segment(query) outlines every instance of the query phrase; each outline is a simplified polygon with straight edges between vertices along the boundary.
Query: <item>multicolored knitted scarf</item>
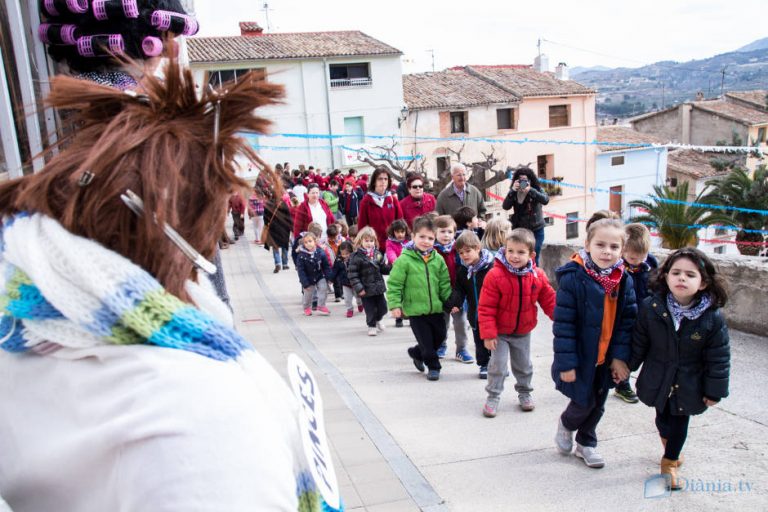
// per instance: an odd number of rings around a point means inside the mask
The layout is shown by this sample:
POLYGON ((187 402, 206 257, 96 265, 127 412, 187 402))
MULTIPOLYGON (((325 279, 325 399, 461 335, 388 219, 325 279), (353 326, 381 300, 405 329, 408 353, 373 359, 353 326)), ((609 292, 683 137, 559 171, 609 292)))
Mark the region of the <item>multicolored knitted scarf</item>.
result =
POLYGON ((619 259, 615 264, 608 268, 603 269, 596 265, 591 258, 590 254, 583 249, 578 252, 584 263, 584 267, 587 273, 591 277, 601 285, 607 295, 613 294, 620 284, 624 271, 624 263, 623 259, 619 259))
POLYGON ((383 194, 379 194, 374 191, 368 191, 367 193, 381 209, 383 206, 387 198, 391 195, 391 191, 387 191, 383 194))
POLYGON ((431 247, 425 251, 422 251, 417 248, 416 249, 415 243, 414 241, 410 241, 404 245, 403 249, 409 249, 414 251, 423 257, 426 258, 434 251, 434 247, 431 247))
POLYGON ((506 248, 503 246, 496 252, 495 259, 501 262, 508 271, 515 275, 522 276, 526 274, 534 272, 533 267, 534 264, 532 259, 529 259, 528 263, 524 267, 520 268, 515 267, 506 259, 505 252, 506 248))
POLYGON ((712 304, 712 300, 709 293, 702 294, 697 303, 688 307, 684 307, 678 303, 670 291, 667 295, 667 307, 672 317, 674 325, 676 330, 679 329, 682 319, 686 318, 690 320, 694 320, 700 317, 712 304))
POLYGON ((455 239, 453 240, 447 244, 443 244, 436 242, 435 241, 434 247, 442 253, 444 254, 448 253, 452 250, 455 243, 455 239))
POLYGON ((634 274, 636 273, 649 272, 651 269, 650 265, 645 261, 637 265, 633 265, 629 263, 624 260, 625 270, 630 273, 634 274))
MULTIPOLYGON (((208 312, 183 301, 166 291, 156 279, 126 258, 91 240, 71 234, 56 221, 41 214, 20 213, 3 219, 0 242, 0 349, 13 353, 29 353, 47 356, 64 348, 77 349, 98 346, 144 344, 192 352, 217 361, 238 363, 253 380, 272 370, 247 341, 233 329, 231 313, 215 295, 214 290, 189 281, 186 288, 193 300, 208 312)), ((297 490, 301 510, 329 510, 309 472, 309 459, 296 466, 297 490)), ((296 453, 304 452, 297 439, 296 453)), ((290 391, 285 388, 285 400, 291 399, 290 391)))
POLYGON ((478 261, 471 265, 467 265, 461 260, 461 264, 467 269, 467 273, 469 280, 478 272, 486 267, 492 263, 493 257, 491 253, 486 249, 482 249, 480 252, 478 261))

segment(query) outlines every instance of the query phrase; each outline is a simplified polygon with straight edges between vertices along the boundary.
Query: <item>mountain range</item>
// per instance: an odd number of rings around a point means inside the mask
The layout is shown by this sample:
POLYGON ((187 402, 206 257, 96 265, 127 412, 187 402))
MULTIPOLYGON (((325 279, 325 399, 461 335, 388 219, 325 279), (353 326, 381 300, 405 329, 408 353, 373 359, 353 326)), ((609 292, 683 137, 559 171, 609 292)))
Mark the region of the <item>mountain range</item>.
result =
POLYGON ((742 90, 768 89, 768 38, 763 38, 735 50, 708 58, 684 62, 662 61, 637 68, 608 68, 597 66, 590 68, 572 68, 570 77, 582 84, 598 90, 597 113, 600 118, 629 117, 658 109, 665 108, 684 101, 695 99, 700 92, 707 98, 719 96, 722 92, 742 90))

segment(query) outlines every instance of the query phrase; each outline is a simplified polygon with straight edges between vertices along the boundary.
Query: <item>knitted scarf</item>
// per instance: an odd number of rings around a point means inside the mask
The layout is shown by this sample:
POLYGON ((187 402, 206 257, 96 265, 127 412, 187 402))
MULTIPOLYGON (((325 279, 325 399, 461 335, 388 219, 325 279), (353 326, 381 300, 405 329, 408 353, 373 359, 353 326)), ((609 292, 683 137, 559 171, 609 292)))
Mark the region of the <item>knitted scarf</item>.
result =
POLYGON ((470 280, 476 273, 485 268, 492 263, 493 257, 491 253, 486 249, 482 249, 480 253, 478 261, 471 265, 467 265, 460 259, 461 263, 467 270, 467 275, 470 280))
POLYGON ((679 329, 682 319, 686 318, 690 320, 694 320, 698 318, 713 304, 710 296, 708 293, 702 294, 698 302, 688 307, 684 307, 677 302, 670 291, 667 295, 667 307, 671 314, 676 331, 679 329))
POLYGON ((447 244, 441 244, 437 242, 435 242, 434 247, 440 251, 441 253, 445 254, 451 251, 454 245, 455 241, 455 239, 453 240, 447 244))
POLYGON ((522 276, 533 272, 533 260, 529 260, 525 266, 521 268, 517 268, 512 265, 508 261, 505 256, 505 247, 502 247, 496 252, 495 259, 501 262, 508 271, 515 275, 522 276))
POLYGON ((391 195, 391 191, 387 191, 383 194, 379 194, 374 191, 368 191, 367 193, 374 201, 380 208, 382 208, 387 197, 391 195))
POLYGON ((403 249, 409 249, 414 251, 423 257, 426 258, 433 252, 434 248, 435 247, 431 247, 425 251, 422 251, 417 248, 416 247, 414 241, 410 241, 404 245, 403 249))
POLYGON ((584 263, 584 267, 587 273, 591 277, 601 285, 607 295, 611 295, 616 290, 620 283, 624 270, 624 264, 623 259, 619 259, 615 264, 608 268, 603 269, 596 265, 586 251, 583 248, 579 253, 584 263))
MULTIPOLYGON (((232 326, 232 315, 211 289, 189 281, 185 288, 199 307, 187 303, 167 292, 155 278, 126 258, 91 240, 71 234, 56 221, 41 214, 20 213, 3 219, 0 242, 0 349, 13 353, 24 353, 48 356, 63 348, 75 349, 99 346, 143 344, 192 352, 217 361, 239 364, 255 385, 263 385, 261 378, 275 371, 232 326)), ((310 451, 307 458, 300 456, 295 459, 295 473, 299 503, 312 504, 325 510, 332 510, 323 499, 309 469, 313 455, 310 451)), ((297 404, 288 387, 274 390, 278 400, 297 404)), ((304 453, 298 434, 293 452, 304 453)), ((299 421, 289 415, 287 421, 299 421)))
POLYGON ((360 249, 366 257, 367 259, 372 260, 374 259, 376 253, 376 249, 377 248, 373 247, 369 249, 365 249, 361 247, 360 249))
POLYGON ((651 270, 650 265, 645 261, 637 265, 633 265, 625 261, 624 262, 626 271, 633 274, 638 273, 647 272, 651 270))

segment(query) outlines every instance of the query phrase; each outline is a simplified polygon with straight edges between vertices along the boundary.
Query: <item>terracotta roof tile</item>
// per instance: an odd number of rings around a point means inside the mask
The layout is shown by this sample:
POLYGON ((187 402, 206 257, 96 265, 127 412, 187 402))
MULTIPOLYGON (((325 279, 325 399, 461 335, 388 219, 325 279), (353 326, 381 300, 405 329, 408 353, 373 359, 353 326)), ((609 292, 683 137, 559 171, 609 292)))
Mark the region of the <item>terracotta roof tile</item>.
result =
MULTIPOLYGON (((665 142, 659 138, 650 134, 641 133, 629 127, 621 126, 599 126, 597 130, 597 141, 601 142, 620 143, 624 142, 632 144, 662 144, 665 142)), ((620 151, 630 149, 638 149, 632 146, 600 145, 598 147, 601 152, 620 151)))
POLYGON ((403 76, 403 86, 405 102, 411 110, 417 109, 440 108, 450 107, 461 108, 492 104, 519 103, 520 97, 490 85, 481 79, 469 74, 462 68, 432 73, 408 74, 403 76))
POLYGON ((467 66, 468 70, 482 77, 500 87, 522 97, 549 96, 583 94, 595 94, 596 91, 574 81, 570 80, 559 80, 551 73, 538 72, 529 66, 513 66, 467 66))
POLYGON ((719 100, 708 100, 691 102, 695 108, 716 114, 723 117, 748 125, 768 124, 768 113, 755 109, 718 99, 719 100))
POLYGON ((274 33, 265 33, 260 36, 192 37, 187 40, 190 59, 191 63, 306 58, 314 58, 338 56, 399 55, 403 52, 359 31, 339 31, 337 32, 274 33))
POLYGON ((678 149, 668 152, 668 170, 673 171, 690 176, 696 179, 715 177, 727 174, 731 171, 719 171, 711 165, 711 160, 721 160, 736 161, 742 157, 713 152, 704 152, 688 149, 678 149))
POLYGON ((756 108, 763 110, 768 110, 768 90, 755 90, 753 91, 734 91, 726 93, 726 96, 750 104, 756 108))

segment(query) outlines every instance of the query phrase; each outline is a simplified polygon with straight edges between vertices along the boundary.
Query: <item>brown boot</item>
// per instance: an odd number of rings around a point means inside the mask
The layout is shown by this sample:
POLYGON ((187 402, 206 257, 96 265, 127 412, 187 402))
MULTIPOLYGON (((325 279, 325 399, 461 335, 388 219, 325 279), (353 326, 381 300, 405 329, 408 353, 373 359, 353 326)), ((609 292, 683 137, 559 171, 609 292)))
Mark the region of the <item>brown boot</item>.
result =
POLYGON ((273 271, 273 273, 278 273, 280 271, 281 267, 280 265, 276 265, 273 271))
MULTIPOLYGON (((681 453, 677 461, 677 467, 681 467, 682 466, 684 461, 684 457, 682 453, 681 453)), ((661 441, 662 444, 664 449, 666 448, 667 439, 662 437, 660 437, 661 441)))
POLYGON ((669 460, 671 459, 662 458, 660 464, 660 473, 663 475, 669 475, 669 489, 673 491, 682 489, 682 485, 680 483, 678 479, 677 468, 677 461, 669 460))

